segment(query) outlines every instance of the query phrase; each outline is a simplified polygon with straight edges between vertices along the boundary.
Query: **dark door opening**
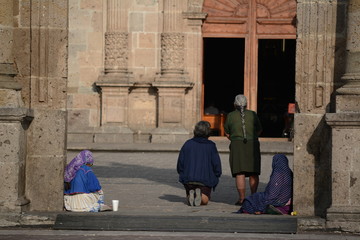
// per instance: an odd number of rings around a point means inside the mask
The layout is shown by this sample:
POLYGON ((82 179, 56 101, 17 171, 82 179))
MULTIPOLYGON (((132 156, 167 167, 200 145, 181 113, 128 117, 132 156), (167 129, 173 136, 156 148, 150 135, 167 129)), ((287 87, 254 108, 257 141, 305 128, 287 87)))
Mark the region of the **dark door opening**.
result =
POLYGON ((225 121, 227 112, 228 113, 234 110, 233 103, 235 95, 244 93, 244 56, 245 40, 240 38, 204 38, 203 87, 203 100, 204 114, 202 118, 204 120, 209 121, 212 127, 212 136, 224 136, 224 132, 223 125, 225 121))
POLYGON ((212 105, 218 109, 219 113, 223 113, 225 114, 233 110, 233 102, 236 95, 244 92, 244 54, 245 40, 241 38, 204 38, 204 68, 203 73, 204 95, 204 114, 206 114, 206 108, 212 105))
POLYGON ((258 56, 258 115, 263 127, 263 132, 261 137, 288 137, 288 131, 293 119, 293 115, 288 113, 288 103, 295 103, 295 57, 296 39, 259 39, 258 56))

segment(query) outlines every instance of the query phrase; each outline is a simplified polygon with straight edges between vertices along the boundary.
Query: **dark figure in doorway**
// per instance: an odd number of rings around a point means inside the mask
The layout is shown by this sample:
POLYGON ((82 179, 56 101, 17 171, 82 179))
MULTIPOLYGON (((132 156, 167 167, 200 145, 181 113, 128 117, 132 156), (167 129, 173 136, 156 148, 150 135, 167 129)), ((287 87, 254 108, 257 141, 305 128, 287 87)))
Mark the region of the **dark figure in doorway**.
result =
POLYGON ((249 176, 249 180, 251 192, 253 195, 257 190, 259 180, 261 159, 260 152, 260 145, 258 138, 262 130, 259 118, 255 112, 247 109, 247 98, 243 95, 236 95, 234 103, 236 110, 229 113, 224 126, 225 134, 230 140, 230 155, 229 159, 232 176, 235 178, 236 186, 238 191, 239 197, 238 201, 235 204, 240 206, 245 198, 245 184, 246 186, 245 178, 249 176))
POLYGON ((193 206, 205 205, 209 202, 211 195, 211 189, 215 190, 222 172, 221 163, 217 148, 213 141, 208 140, 211 131, 210 128, 210 123, 206 121, 200 121, 195 126, 193 138, 186 141, 180 151, 177 164, 177 171, 179 175, 179 180, 185 187, 188 205, 193 206))
POLYGON ((218 108, 214 106, 216 105, 212 102, 213 103, 211 103, 204 109, 204 113, 207 114, 220 114, 220 112, 218 108))

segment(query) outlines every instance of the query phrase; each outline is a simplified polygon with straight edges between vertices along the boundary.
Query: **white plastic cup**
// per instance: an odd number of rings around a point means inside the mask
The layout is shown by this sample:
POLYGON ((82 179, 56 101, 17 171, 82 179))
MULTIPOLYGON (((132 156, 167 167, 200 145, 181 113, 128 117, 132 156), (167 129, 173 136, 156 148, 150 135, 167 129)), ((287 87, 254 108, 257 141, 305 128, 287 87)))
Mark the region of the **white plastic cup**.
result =
POLYGON ((113 211, 118 211, 119 200, 112 200, 112 203, 113 211))

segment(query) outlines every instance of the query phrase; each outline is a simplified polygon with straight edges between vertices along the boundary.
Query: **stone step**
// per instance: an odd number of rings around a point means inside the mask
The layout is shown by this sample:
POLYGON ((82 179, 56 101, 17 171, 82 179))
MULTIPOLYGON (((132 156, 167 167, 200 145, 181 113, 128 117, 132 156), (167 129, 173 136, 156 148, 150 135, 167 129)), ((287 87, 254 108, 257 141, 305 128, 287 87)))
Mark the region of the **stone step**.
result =
POLYGON ((297 217, 292 216, 274 215, 257 215, 235 214, 224 216, 214 216, 164 215, 123 215, 116 212, 102 212, 100 213, 68 213, 58 214, 54 225, 54 229, 63 230, 94 230, 99 231, 103 230, 110 231, 155 231, 188 232, 215 232, 260 233, 297 233, 297 217))

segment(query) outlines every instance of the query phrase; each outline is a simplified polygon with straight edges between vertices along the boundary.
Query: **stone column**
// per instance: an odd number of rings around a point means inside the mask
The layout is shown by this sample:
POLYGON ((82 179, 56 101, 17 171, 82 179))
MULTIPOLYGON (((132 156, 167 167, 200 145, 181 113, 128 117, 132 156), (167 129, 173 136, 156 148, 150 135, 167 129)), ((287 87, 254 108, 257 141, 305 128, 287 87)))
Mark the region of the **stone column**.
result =
POLYGON ((28 136, 28 151, 26 171, 26 195, 31 201, 27 210, 30 211, 63 211, 63 180, 64 167, 66 163, 66 136, 67 114, 66 108, 67 90, 67 64, 68 54, 67 50, 68 42, 68 0, 33 0, 24 5, 21 11, 21 15, 30 13, 29 20, 30 26, 22 26, 31 31, 31 39, 29 43, 19 39, 18 46, 25 46, 30 43, 30 59, 28 63, 30 71, 29 95, 28 100, 31 107, 34 111, 34 119, 29 128, 28 136))
POLYGON ((152 142, 168 142, 183 141, 189 137, 189 131, 184 128, 184 113, 183 109, 185 105, 184 100, 185 93, 187 89, 192 87, 193 83, 187 82, 188 78, 184 68, 185 64, 184 60, 185 54, 185 35, 182 31, 182 27, 183 21, 182 17, 183 7, 186 6, 186 1, 178 0, 164 0, 164 7, 163 32, 161 35, 161 71, 153 84, 158 90, 158 126, 152 133, 152 142), (166 114, 166 117, 160 114, 166 114))
MULTIPOLYGON (((325 123, 324 118, 324 114, 330 110, 331 95, 333 87, 334 65, 334 52, 336 41, 337 9, 338 10, 337 2, 332 1, 318 0, 311 1, 305 0, 297 0, 297 36, 296 59, 296 100, 298 108, 295 114, 294 126, 295 130, 294 143, 294 209, 298 212, 300 216, 324 216, 327 208, 330 204, 331 187, 329 151, 331 151, 330 146, 330 129, 325 123)), ((322 222, 318 227, 324 227, 322 222)))
POLYGON ((107 19, 106 23, 105 44, 105 74, 116 75, 118 80, 125 80, 128 76, 128 49, 129 35, 127 31, 127 26, 128 22, 127 13, 129 3, 128 0, 119 1, 117 0, 107 0, 107 19))
POLYGON ((127 12, 129 8, 129 0, 107 0, 107 15, 105 39, 105 47, 104 74, 102 74, 96 84, 101 90, 101 101, 102 105, 101 122, 101 130, 95 136, 95 142, 133 142, 133 132, 128 126, 128 103, 130 87, 134 86, 132 73, 128 71, 129 38, 128 27, 128 21, 127 12))
POLYGON ((0 23, 0 115, 0 176, 1 181, 0 190, 1 198, 0 202, 1 224, 6 226, 7 217, 3 214, 12 213, 20 213, 24 210, 23 206, 28 204, 29 202, 25 195, 25 174, 27 150, 26 147, 27 142, 26 131, 33 116, 33 112, 25 107, 21 97, 21 85, 14 79, 18 72, 14 60, 14 32, 16 27, 14 22, 15 16, 18 11, 18 6, 13 0, 1 0, 0 23))
POLYGON ((358 23, 360 20, 360 0, 350 0, 348 10, 347 18, 346 71, 342 78, 342 82, 343 86, 336 90, 336 112, 326 114, 326 120, 332 129, 332 160, 331 165, 332 191, 331 206, 327 212, 327 221, 326 225, 328 229, 360 233, 360 139, 360 44, 358 23))

